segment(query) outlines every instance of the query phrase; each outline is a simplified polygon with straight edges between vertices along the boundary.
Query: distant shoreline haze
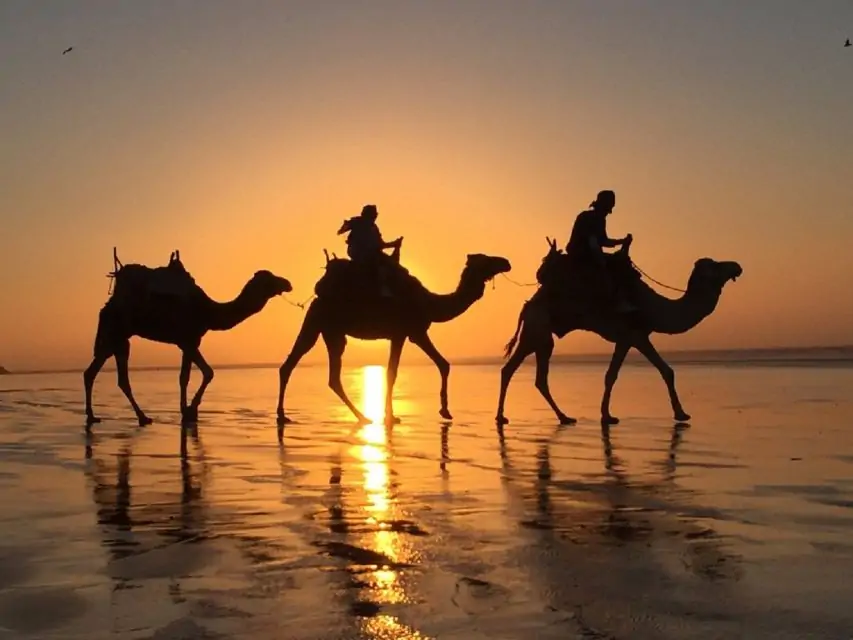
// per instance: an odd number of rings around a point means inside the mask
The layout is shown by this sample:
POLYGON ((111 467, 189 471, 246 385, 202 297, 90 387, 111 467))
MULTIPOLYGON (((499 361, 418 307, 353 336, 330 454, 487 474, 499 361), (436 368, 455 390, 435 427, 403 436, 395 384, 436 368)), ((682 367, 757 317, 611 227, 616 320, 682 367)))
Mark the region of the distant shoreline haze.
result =
MULTIPOLYGON (((853 366, 853 345, 833 346, 780 348, 686 350, 661 351, 664 358, 671 364, 690 365, 717 365, 816 366, 853 366)), ((563 354, 553 356, 551 364, 607 364, 610 359, 610 353, 563 354)), ((0 375, 16 375, 81 373, 85 365, 81 365, 80 369, 58 368, 36 369, 20 369, 13 372, 0 366, 0 375)), ((500 366, 504 360, 496 357, 462 357, 451 361, 451 365, 489 365, 500 366)), ((238 369, 277 368, 282 363, 251 363, 211 364, 216 370, 238 369)), ((373 357, 357 356, 346 362, 344 366, 385 365, 384 357, 373 357)), ((137 371, 179 371, 179 364, 171 365, 154 365, 131 367, 137 371)), ((627 363, 651 366, 642 356, 632 350, 627 359, 627 363)), ((304 367, 325 367, 323 360, 306 362, 300 365, 304 367)), ((431 365, 430 360, 420 357, 414 357, 408 363, 431 365)), ((531 364, 536 361, 531 357, 524 364, 531 364)), ((104 369, 114 371, 114 367, 104 369)))

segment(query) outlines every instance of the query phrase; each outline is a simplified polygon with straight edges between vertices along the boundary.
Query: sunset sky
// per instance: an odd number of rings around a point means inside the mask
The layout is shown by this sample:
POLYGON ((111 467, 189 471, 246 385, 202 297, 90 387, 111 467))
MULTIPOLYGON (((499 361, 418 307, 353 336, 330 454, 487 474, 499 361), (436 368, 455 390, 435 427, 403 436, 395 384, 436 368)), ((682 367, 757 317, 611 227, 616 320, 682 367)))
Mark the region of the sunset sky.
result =
MULTIPOLYGON (((293 302, 309 297, 324 265, 322 248, 345 253, 338 225, 368 202, 377 203, 386 239, 404 235, 403 262, 433 290, 452 291, 469 252, 502 255, 513 261, 512 279, 531 283, 550 234, 565 244, 574 218, 602 187, 615 189, 619 204, 609 223, 611 236, 634 235, 633 256, 642 269, 668 283, 682 287, 696 258, 738 259, 745 276, 727 288, 717 313, 688 335, 656 339, 662 349, 853 344, 853 296, 847 286, 853 267, 853 49, 841 46, 853 33, 853 1, 483 0, 126 1, 3 0, 0 11, 0 365, 15 369, 86 367, 116 245, 124 262, 164 264, 175 247, 198 282, 216 299, 231 299, 256 269, 268 268, 294 283, 293 302)), ((431 332, 446 357, 498 355, 515 328, 519 307, 533 291, 500 279, 467 314, 431 332)), ((275 298, 262 313, 227 334, 208 334, 202 349, 210 363, 275 362, 287 356, 304 312, 275 298)), ((133 364, 177 364, 177 350, 134 340, 133 364)), ((611 348, 593 334, 577 334, 560 341, 557 352, 602 352, 611 348)), ((353 353, 384 355, 388 343, 353 343, 353 353)), ((322 345, 309 357, 324 361, 322 345)))

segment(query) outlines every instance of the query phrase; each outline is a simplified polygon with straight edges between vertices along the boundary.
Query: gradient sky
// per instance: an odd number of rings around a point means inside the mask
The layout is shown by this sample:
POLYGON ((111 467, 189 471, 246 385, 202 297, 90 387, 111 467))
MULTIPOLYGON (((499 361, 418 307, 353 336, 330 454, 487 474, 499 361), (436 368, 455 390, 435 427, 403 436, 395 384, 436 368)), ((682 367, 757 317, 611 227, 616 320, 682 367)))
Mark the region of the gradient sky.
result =
MULTIPOLYGON (((164 264, 175 247, 199 283, 216 299, 231 299, 255 270, 267 267, 294 282, 293 301, 307 299, 322 272, 324 247, 344 254, 345 246, 335 230, 367 201, 377 203, 385 237, 405 236, 403 260, 433 290, 452 290, 469 251, 507 256, 517 281, 532 282, 549 234, 565 243, 574 217, 601 188, 615 188, 619 202, 609 224, 612 237, 633 232, 636 263, 660 280, 682 287, 696 258, 740 260, 746 275, 727 289, 717 313, 688 335, 656 340, 665 350, 853 343, 853 297, 845 283, 853 270, 853 49, 841 47, 853 33, 853 1, 707 0, 477 0, 131 1, 2 0, 0 7, 0 364, 13 369, 87 366, 99 308, 106 300, 114 244, 125 262, 164 264)), ((480 303, 456 321, 433 328, 435 342, 448 357, 498 355, 514 329, 520 305, 533 292, 499 278, 480 303)), ((260 314, 227 334, 208 334, 202 349, 212 363, 278 361, 288 353, 304 312, 277 298, 260 314)), ((134 340, 135 364, 178 363, 177 350, 134 340)), ((610 347, 589 333, 561 340, 558 352, 604 352, 610 347)), ((353 347, 354 352, 385 354, 385 342, 353 347)), ((312 359, 326 358, 319 346, 312 359)))

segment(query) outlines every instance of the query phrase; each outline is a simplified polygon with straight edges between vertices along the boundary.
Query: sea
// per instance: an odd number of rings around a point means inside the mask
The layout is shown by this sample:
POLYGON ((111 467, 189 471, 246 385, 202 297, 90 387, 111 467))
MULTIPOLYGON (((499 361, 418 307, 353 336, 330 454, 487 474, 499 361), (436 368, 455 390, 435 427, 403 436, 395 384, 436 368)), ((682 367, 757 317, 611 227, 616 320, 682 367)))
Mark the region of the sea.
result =
POLYGON ((382 424, 386 375, 380 364, 346 366, 343 386, 373 423, 359 426, 328 386, 325 364, 299 366, 285 398, 293 422, 279 435, 275 422, 277 369, 263 366, 218 368, 195 426, 180 426, 177 370, 131 370, 134 395, 155 423, 140 429, 111 372, 102 373, 95 387, 95 409, 104 422, 85 429, 80 372, 0 375, 0 638, 78 639, 480 639, 853 639, 853 357, 844 349, 808 352, 695 354, 671 358, 689 424, 674 424, 664 384, 656 370, 633 359, 625 366, 613 394, 613 412, 622 423, 603 430, 597 416, 607 359, 555 358, 550 387, 563 411, 578 418, 576 426, 560 426, 533 384, 533 367, 521 367, 511 385, 505 411, 511 423, 499 430, 494 423, 500 363, 454 364, 450 377, 451 421, 439 417, 439 375, 430 363, 404 363, 394 392, 400 423, 389 428, 382 424))

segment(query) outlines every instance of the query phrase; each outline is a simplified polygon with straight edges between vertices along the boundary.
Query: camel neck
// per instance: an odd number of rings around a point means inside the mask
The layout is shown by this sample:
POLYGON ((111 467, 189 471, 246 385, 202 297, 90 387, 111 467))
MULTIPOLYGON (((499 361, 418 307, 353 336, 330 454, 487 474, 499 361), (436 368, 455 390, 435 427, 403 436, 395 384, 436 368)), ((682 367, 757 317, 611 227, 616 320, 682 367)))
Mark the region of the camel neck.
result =
POLYGON ((706 318, 714 312, 719 301, 721 291, 689 291, 680 298, 673 300, 660 297, 650 306, 650 313, 654 332, 675 335, 685 333, 693 329, 706 318))
POLYGON ((474 279, 470 276, 468 271, 463 271, 459 284, 454 292, 447 294, 431 294, 429 305, 429 317, 432 322, 439 323, 450 321, 461 315, 485 294, 485 283, 474 279))
POLYGON ((244 287, 240 294, 231 301, 223 302, 211 301, 211 309, 209 329, 215 331, 228 331, 250 317, 258 313, 265 307, 267 300, 258 298, 250 294, 248 288, 244 287))

